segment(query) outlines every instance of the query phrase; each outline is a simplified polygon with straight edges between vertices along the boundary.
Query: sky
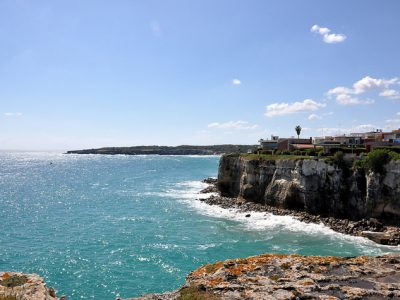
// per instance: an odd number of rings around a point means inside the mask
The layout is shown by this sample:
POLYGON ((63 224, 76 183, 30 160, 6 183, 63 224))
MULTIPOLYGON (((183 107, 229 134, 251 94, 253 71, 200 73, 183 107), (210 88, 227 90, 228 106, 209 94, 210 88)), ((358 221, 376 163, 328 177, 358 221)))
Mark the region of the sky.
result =
POLYGON ((256 144, 260 138, 269 138, 271 134, 283 137, 295 136, 295 125, 301 125, 303 137, 362 132, 380 129, 389 131, 400 127, 400 0, 339 0, 332 1, 240 0, 125 0, 108 1, 80 0, 1 0, 0 5, 0 149, 43 150, 68 150, 109 146, 162 145, 256 144))

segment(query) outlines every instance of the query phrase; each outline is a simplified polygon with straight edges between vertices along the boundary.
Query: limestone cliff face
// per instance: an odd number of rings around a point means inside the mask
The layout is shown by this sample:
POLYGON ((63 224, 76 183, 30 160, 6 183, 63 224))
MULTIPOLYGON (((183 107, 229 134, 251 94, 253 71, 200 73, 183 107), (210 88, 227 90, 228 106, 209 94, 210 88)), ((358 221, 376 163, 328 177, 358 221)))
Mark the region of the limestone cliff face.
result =
POLYGON ((324 160, 312 159, 282 159, 278 160, 250 159, 243 157, 227 156, 221 156, 218 179, 218 187, 223 196, 233 197, 283 208, 304 210, 310 213, 354 219, 367 217, 386 218, 398 218, 400 214, 400 161, 392 161, 385 166, 385 175, 370 172, 366 173, 330 164, 324 160))

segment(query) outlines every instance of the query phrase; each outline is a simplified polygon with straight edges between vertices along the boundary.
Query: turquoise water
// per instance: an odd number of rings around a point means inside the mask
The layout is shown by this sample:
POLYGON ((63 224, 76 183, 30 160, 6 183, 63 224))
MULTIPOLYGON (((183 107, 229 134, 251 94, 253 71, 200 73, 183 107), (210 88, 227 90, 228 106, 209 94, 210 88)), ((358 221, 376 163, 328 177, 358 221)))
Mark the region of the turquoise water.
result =
POLYGON ((181 285, 189 272, 203 264, 224 259, 254 255, 267 252, 349 256, 362 254, 373 255, 399 250, 399 248, 379 246, 367 240, 338 234, 321 225, 303 224, 289 217, 255 213, 249 218, 238 212, 209 206, 198 200, 197 193, 204 185, 199 181, 207 176, 217 176, 218 157, 162 156, 120 156, 64 155, 57 153, 35 152, 0 152, 0 270, 14 270, 37 273, 44 277, 48 284, 72 299, 113 299, 120 297, 137 296, 143 293, 171 290, 181 285))

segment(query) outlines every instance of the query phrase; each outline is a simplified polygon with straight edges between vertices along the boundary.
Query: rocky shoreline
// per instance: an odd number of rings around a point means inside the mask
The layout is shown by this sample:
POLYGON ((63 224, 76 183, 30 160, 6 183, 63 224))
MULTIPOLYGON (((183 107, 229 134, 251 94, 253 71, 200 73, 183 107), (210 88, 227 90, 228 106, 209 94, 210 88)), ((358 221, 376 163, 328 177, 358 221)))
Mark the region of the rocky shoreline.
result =
POLYGON ((278 254, 262 254, 262 255, 239 259, 232 259, 202 266, 188 275, 185 285, 176 291, 163 294, 152 294, 130 299, 143 300, 167 300, 202 299, 213 300, 222 299, 226 300, 253 299, 277 300, 298 299, 323 299, 327 300, 344 299, 400 299, 400 256, 395 254, 375 257, 364 256, 349 258, 326 256, 328 257, 278 254))
POLYGON ((26 274, 18 272, 0 272, 0 299, 11 300, 66 300, 66 296, 57 297, 54 289, 46 286, 46 284, 43 279, 39 275, 35 274, 26 274))
POLYGON ((326 217, 319 215, 314 215, 306 212, 274 207, 269 205, 264 205, 259 203, 251 202, 238 198, 233 198, 221 196, 217 186, 217 179, 211 178, 203 179, 203 182, 209 185, 199 193, 214 193, 210 197, 199 200, 211 205, 217 205, 223 208, 233 208, 237 209, 241 212, 248 213, 246 216, 251 217, 251 212, 260 212, 271 213, 275 215, 287 215, 292 216, 301 221, 307 223, 323 224, 337 232, 350 235, 366 237, 375 242, 380 244, 387 245, 396 246, 400 244, 400 228, 393 226, 384 225, 380 220, 374 218, 362 219, 358 221, 354 221, 347 219, 342 219, 330 217, 326 217))

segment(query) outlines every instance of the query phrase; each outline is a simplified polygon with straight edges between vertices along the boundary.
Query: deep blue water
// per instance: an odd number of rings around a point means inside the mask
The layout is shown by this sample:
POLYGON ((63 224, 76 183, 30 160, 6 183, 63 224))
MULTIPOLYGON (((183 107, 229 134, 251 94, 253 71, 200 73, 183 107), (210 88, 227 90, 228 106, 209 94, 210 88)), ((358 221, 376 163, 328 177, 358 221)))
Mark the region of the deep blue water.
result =
POLYGON ((0 269, 38 273, 45 278, 49 286, 55 287, 60 295, 65 294, 71 299, 113 299, 120 297, 137 296, 143 293, 171 290, 181 285, 189 272, 203 264, 218 260, 267 253, 290 253, 349 256, 362 254, 373 255, 399 250, 399 248, 380 246, 367 240, 338 234, 321 225, 305 224, 288 217, 253 213, 249 219, 240 213, 209 206, 199 201, 196 193, 204 186, 199 181, 205 177, 217 175, 218 157, 164 156, 120 156, 66 155, 42 152, 0 152, 0 269))

